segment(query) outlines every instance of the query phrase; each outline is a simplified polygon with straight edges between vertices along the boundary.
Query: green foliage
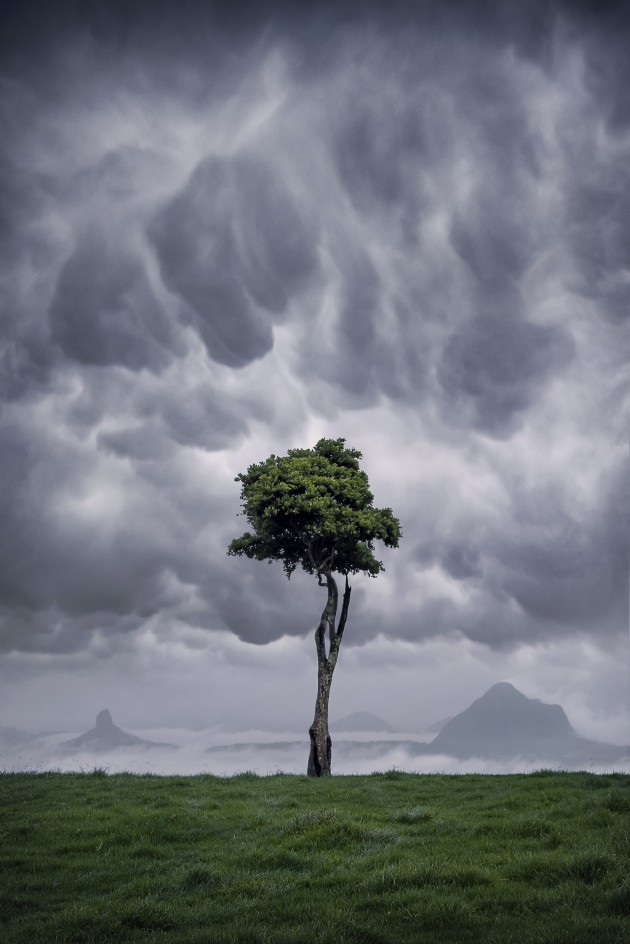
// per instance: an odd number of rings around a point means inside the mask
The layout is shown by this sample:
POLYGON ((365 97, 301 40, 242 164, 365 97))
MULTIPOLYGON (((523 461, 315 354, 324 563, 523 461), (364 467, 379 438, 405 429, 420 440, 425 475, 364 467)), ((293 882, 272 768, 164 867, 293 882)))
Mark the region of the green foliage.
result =
POLYGON ((0 774, 0 938, 4 944, 31 944, 42 941, 64 944, 243 944, 350 944, 462 944, 480 942, 523 944, 613 944, 627 941, 630 889, 627 873, 629 838, 623 800, 630 791, 630 776, 552 773, 541 776, 414 775, 400 772, 318 779, 299 776, 179 777, 73 774, 0 774))
POLYGON ((359 467, 360 452, 345 446, 345 439, 322 439, 311 449, 292 449, 283 457, 272 455, 262 463, 254 464, 235 478, 242 484, 241 496, 243 512, 252 529, 230 543, 227 554, 259 560, 281 561, 288 576, 299 566, 312 575, 335 571, 345 575, 363 572, 375 577, 384 567, 374 555, 374 542, 379 539, 388 547, 397 547, 401 534, 400 525, 390 508, 374 509, 367 476, 359 467))

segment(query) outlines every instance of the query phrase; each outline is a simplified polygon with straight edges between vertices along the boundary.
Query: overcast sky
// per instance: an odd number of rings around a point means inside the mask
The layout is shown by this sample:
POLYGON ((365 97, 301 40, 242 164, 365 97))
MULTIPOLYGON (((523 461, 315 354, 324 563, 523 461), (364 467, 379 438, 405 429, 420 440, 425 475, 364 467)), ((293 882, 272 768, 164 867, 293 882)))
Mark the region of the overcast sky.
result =
POLYGON ((0 725, 85 730, 105 706, 123 728, 224 723, 306 730, 312 718, 317 673, 312 635, 323 601, 315 579, 225 555, 228 542, 244 530, 235 476, 252 462, 333 436, 362 451, 377 506, 391 506, 403 525, 401 547, 381 554, 386 570, 377 580, 355 577, 350 617, 333 685, 331 718, 359 709, 375 711, 401 730, 412 730, 464 708, 494 682, 508 679, 526 694, 562 704, 581 734, 628 742, 628 319, 630 275, 630 29, 621 4, 421 3, 254 4, 87 2, 7 5, 1 50, 2 328, 1 360, 0 725))

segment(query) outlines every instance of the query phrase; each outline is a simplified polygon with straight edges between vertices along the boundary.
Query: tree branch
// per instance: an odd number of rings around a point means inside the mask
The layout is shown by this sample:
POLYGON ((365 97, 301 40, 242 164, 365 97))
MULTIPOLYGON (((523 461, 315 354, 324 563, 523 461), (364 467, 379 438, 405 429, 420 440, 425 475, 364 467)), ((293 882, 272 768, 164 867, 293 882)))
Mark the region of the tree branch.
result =
POLYGON ((345 587, 343 597, 341 613, 336 636, 340 643, 344 631, 347 619, 350 601, 351 587, 349 584, 347 573, 345 576, 345 587))
POLYGON ((338 591, 336 582, 329 569, 325 571, 328 593, 327 605, 325 609, 326 621, 328 625, 330 646, 331 647, 336 634, 336 618, 338 603, 338 591))
POLYGON ((316 643, 319 660, 323 657, 326 660, 324 639, 327 627, 330 644, 330 649, 332 649, 336 634, 336 617, 338 605, 338 591, 336 582, 330 570, 322 567, 317 569, 318 585, 327 587, 327 601, 321 616, 316 633, 316 643))
POLYGON ((312 539, 308 538, 310 539, 305 539, 307 551, 310 562, 314 568, 318 571, 318 576, 319 578, 319 573, 314 557, 312 549, 312 539))
POLYGON ((321 565, 321 569, 330 569, 332 570, 334 562, 335 557, 337 552, 337 547, 336 543, 334 543, 330 553, 323 561, 321 565))

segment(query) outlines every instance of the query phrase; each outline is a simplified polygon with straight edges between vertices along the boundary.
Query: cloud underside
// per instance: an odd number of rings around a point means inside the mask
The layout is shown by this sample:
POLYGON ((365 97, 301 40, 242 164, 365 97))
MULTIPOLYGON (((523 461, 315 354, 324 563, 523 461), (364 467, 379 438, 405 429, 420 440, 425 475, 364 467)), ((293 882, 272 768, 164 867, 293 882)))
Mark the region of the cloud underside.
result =
POLYGON ((5 310, 0 358, 0 461, 3 546, 0 567, 1 640, 4 650, 75 652, 105 631, 112 648, 149 622, 231 631, 255 644, 310 631, 322 601, 315 583, 286 581, 273 569, 224 556, 228 541, 239 531, 236 475, 249 463, 294 446, 311 446, 310 432, 343 436, 363 450, 378 504, 391 503, 403 524, 403 546, 386 558, 387 574, 358 588, 353 602, 357 641, 375 637, 466 636, 495 648, 580 634, 604 641, 627 630, 627 467, 621 423, 626 395, 630 181, 626 23, 613 7, 598 21, 560 6, 537 28, 513 7, 496 22, 464 12, 430 16, 395 3, 386 15, 373 7, 338 20, 331 9, 298 22, 282 4, 241 28, 219 4, 210 18, 190 4, 174 24, 161 6, 147 31, 134 13, 111 12, 37 31, 20 20, 15 48, 3 52, 5 127, 1 148, 5 310))

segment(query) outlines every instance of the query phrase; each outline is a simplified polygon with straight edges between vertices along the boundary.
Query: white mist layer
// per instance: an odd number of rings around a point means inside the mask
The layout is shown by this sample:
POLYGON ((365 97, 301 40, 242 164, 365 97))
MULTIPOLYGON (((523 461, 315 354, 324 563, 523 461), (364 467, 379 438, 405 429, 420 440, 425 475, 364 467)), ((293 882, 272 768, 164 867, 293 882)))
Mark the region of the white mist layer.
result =
MULTIPOLYGON (((75 734, 68 733, 37 737, 0 754, 0 772, 40 772, 54 770, 64 772, 87 772, 99 768, 111 774, 125 772, 136 774, 171 775, 190 775, 207 774, 229 776, 248 771, 262 776, 280 773, 305 774, 309 747, 304 732, 265 732, 254 730, 229 733, 215 727, 204 731, 190 731, 182 729, 155 729, 142 731, 142 736, 148 739, 173 744, 172 748, 127 746, 104 752, 88 751, 70 753, 61 745, 75 734)), ((453 774, 503 774, 526 773, 541 769, 585 769, 595 773, 614 772, 630 773, 630 756, 609 765, 581 764, 577 767, 555 764, 548 759, 514 758, 507 760, 492 760, 485 758, 460 759, 440 754, 415 756, 401 743, 399 747, 395 741, 417 740, 417 736, 389 735, 384 738, 382 732, 363 733, 333 739, 333 770, 335 774, 366 774, 391 770, 422 774, 440 773, 453 774)))

